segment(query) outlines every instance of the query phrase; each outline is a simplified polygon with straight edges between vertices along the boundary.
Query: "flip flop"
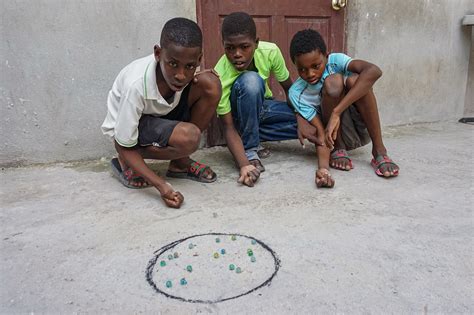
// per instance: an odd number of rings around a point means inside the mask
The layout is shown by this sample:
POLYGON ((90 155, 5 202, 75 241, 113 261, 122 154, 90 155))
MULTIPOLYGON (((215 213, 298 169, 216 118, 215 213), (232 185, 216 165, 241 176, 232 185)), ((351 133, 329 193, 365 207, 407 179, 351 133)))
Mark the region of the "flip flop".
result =
MULTIPOLYGON (((332 159, 334 163, 337 159, 346 159, 348 160, 348 164, 350 167, 350 169, 353 169, 353 166, 352 161, 349 156, 346 150, 344 149, 337 149, 339 150, 334 150, 330 155, 331 161, 332 159)), ((348 170, 344 168, 340 168, 332 166, 330 167, 340 170, 348 171, 348 170)))
POLYGON ((188 179, 204 183, 210 183, 216 181, 217 177, 216 173, 212 171, 210 167, 202 163, 196 162, 198 161, 193 161, 188 167, 187 171, 183 172, 179 172, 167 170, 166 175, 168 177, 175 178, 188 179), (204 173, 209 169, 213 174, 211 178, 209 179, 204 176, 204 173))
POLYGON ((119 162, 118 158, 113 158, 111 161, 111 166, 113 173, 124 186, 128 188, 135 189, 139 189, 146 188, 150 186, 145 180, 144 178, 135 174, 132 169, 129 168, 128 170, 124 171, 122 169, 119 162), (140 182, 145 183, 141 186, 135 186, 130 183, 133 182, 140 182))
POLYGON ((381 169, 383 165, 387 164, 391 164, 398 167, 397 163, 392 162, 394 161, 386 155, 379 155, 374 159, 372 159, 371 164, 374 169, 376 174, 381 177, 385 177, 388 178, 398 176, 399 172, 399 168, 393 171, 393 175, 387 177, 383 175, 383 173, 381 169))

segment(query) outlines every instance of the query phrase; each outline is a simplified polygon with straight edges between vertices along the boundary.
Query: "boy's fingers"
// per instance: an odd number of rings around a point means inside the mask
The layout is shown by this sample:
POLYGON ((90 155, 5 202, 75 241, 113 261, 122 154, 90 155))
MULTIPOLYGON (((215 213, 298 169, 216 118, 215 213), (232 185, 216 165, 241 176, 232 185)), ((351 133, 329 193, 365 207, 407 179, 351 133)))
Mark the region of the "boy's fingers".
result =
POLYGON ((312 143, 316 144, 317 145, 321 143, 318 137, 314 134, 309 134, 311 135, 307 135, 307 139, 312 143))
POLYGON ((326 142, 326 146, 331 150, 335 147, 334 146, 331 138, 330 137, 326 137, 325 142, 326 142))
POLYGON ((327 132, 326 131, 325 140, 326 145, 330 146, 331 144, 331 139, 329 138, 331 138, 329 133, 327 132))
POLYGON ((181 204, 184 200, 184 196, 178 191, 176 191, 176 194, 177 198, 180 202, 181 204))
POLYGON ((245 182, 244 180, 245 185, 247 185, 249 187, 253 187, 254 185, 254 184, 251 178, 250 177, 246 177, 245 182))
POLYGON ((180 201, 173 198, 174 199, 163 198, 164 201, 167 206, 174 208, 179 208, 181 206, 181 202, 180 201))
POLYGON ((333 187, 335 183, 335 181, 331 176, 329 179, 329 184, 328 182, 329 186, 329 187, 333 187))
MULTIPOLYGON (((173 208, 180 208, 180 207, 184 200, 184 196, 178 191, 169 191, 167 192, 161 196, 166 205, 173 208)), ((167 185, 171 186, 168 182, 167 185)))
POLYGON ((259 176, 261 172, 258 170, 260 169, 254 168, 250 171, 253 173, 257 175, 258 176, 259 176))
POLYGON ((258 179, 261 173, 258 169, 254 169, 256 170, 253 170, 253 174, 257 177, 255 178, 258 179))
POLYGON ((321 178, 317 178, 316 180, 316 184, 319 189, 322 185, 322 179, 321 178))
POLYGON ((335 139, 336 141, 337 135, 337 128, 335 128, 332 133, 332 142, 333 140, 332 144, 334 144, 335 139))
POLYGON ((249 173, 248 171, 245 177, 245 182, 244 180, 245 185, 250 186, 248 187, 253 187, 254 185, 254 181, 255 183, 254 177, 251 171, 249 173))
POLYGON ((327 133, 328 134, 327 137, 329 141, 333 146, 334 143, 334 138, 335 130, 331 128, 330 128, 327 133))
POLYGON ((195 73, 193 81, 194 81, 195 84, 198 80, 198 77, 200 74, 209 72, 213 74, 219 78, 219 74, 212 68, 208 69, 205 69, 195 73))
POLYGON ((258 180, 258 175, 252 171, 248 173, 249 177, 251 178, 252 182, 256 182, 257 178, 258 180))
POLYGON ((298 135, 298 139, 301 145, 304 146, 304 139, 305 139, 299 132, 298 135))

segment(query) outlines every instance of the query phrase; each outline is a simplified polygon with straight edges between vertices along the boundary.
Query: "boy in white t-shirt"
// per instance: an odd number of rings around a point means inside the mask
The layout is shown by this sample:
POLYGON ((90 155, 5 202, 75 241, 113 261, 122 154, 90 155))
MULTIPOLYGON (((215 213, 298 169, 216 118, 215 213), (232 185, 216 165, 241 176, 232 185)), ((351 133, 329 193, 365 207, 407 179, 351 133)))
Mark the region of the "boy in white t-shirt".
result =
POLYGON ((128 65, 119 73, 108 96, 107 106, 108 112, 102 126, 103 133, 113 138, 118 157, 111 160, 113 172, 125 186, 131 188, 142 188, 151 185, 158 189, 165 204, 170 207, 179 208, 185 197, 162 178, 153 172, 146 164, 144 159, 171 160, 167 173, 167 177, 186 178, 202 182, 212 182, 216 180, 216 175, 208 166, 190 159, 189 155, 198 149, 201 133, 207 128, 215 111, 221 95, 220 82, 217 76, 211 72, 200 73, 198 81, 195 76, 196 69, 199 65, 202 55, 202 33, 196 22, 183 18, 175 18, 168 21, 164 26, 161 34, 160 45, 155 45, 154 54, 134 61, 128 65))

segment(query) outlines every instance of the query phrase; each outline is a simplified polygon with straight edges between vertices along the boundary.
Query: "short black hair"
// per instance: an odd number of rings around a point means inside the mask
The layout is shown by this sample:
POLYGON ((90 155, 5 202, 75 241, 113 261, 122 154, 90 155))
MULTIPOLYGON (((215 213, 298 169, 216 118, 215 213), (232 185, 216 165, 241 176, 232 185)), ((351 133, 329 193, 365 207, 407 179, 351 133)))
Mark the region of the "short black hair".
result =
POLYGON ((327 51, 326 45, 320 33, 312 29, 306 29, 297 32, 293 37, 290 44, 290 56, 292 61, 295 62, 295 57, 304 54, 317 50, 319 50, 321 54, 326 55, 327 51))
POLYGON ((160 45, 163 48, 165 48, 171 43, 184 47, 202 47, 202 32, 197 23, 191 20, 181 17, 173 18, 166 22, 161 32, 160 45))
POLYGON ((245 35, 251 37, 252 39, 256 39, 256 26, 254 21, 252 17, 248 14, 244 12, 233 12, 224 18, 222 25, 222 32, 221 30, 222 37, 222 41, 231 36, 241 35, 245 35))

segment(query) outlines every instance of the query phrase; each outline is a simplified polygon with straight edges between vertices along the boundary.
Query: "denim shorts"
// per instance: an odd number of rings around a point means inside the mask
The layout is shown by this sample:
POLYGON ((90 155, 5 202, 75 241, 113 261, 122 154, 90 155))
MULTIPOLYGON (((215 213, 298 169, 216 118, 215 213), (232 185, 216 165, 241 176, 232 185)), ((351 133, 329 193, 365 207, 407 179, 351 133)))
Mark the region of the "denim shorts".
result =
POLYGON ((140 118, 138 128, 138 144, 141 146, 148 146, 165 147, 167 146, 172 133, 174 129, 179 122, 186 122, 190 121, 190 109, 188 103, 188 97, 191 84, 189 84, 182 92, 180 100, 178 104, 171 112, 164 116, 144 115, 140 118))

